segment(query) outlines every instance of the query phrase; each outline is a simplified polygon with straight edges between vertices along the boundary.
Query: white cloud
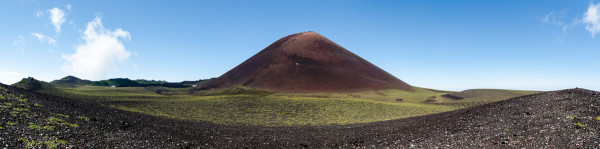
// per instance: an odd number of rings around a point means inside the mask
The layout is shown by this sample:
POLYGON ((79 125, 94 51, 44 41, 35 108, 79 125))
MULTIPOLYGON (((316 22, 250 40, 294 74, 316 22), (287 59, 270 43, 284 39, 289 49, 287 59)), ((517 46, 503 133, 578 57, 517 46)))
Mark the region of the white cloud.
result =
POLYGON ((46 42, 51 45, 55 45, 56 41, 52 38, 44 35, 43 34, 35 33, 31 33, 32 36, 36 37, 39 41, 43 43, 46 42))
POLYGON ((65 7, 68 9, 66 10, 71 10, 71 8, 72 8, 70 4, 67 4, 65 7))
POLYGON ((130 52, 126 50, 123 44, 118 38, 130 39, 130 33, 119 28, 113 31, 105 30, 99 17, 96 17, 94 21, 88 23, 86 29, 83 34, 83 39, 84 43, 76 46, 76 52, 71 55, 67 55, 63 54, 62 57, 69 63, 63 66, 63 70, 70 75, 73 75, 87 79, 101 79, 106 76, 109 72, 117 70, 117 64, 124 62, 131 56, 130 52))
POLYGON ((583 23, 586 24, 586 30, 587 30, 591 33, 592 37, 594 37, 596 33, 600 32, 600 3, 596 4, 590 4, 587 11, 584 15, 583 19, 582 20, 583 23))
POLYGON ((64 11, 60 9, 55 7, 55 8, 47 10, 50 14, 50 18, 52 23, 55 27, 56 28, 56 32, 60 32, 61 26, 65 21, 65 15, 64 11))
POLYGON ((20 35, 16 38, 18 39, 13 40, 13 46, 15 46, 19 45, 24 44, 25 40, 25 38, 21 35, 20 35))
POLYGON ((13 84, 21 80, 21 79, 27 77, 22 73, 21 73, 13 71, 2 69, 0 69, 0 82, 7 85, 13 84))
POLYGON ((39 10, 37 10, 36 15, 36 17, 39 17, 43 15, 45 13, 39 10))

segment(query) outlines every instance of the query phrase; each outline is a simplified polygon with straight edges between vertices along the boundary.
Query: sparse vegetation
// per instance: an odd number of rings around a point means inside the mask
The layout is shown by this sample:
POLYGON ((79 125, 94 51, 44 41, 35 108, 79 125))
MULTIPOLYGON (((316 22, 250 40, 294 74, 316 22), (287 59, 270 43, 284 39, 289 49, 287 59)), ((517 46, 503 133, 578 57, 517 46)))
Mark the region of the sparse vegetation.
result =
POLYGON ((583 128, 587 126, 586 125, 582 123, 578 122, 576 122, 575 125, 576 126, 579 128, 583 128))
POLYGON ((29 123, 29 128, 34 130, 37 129, 53 130, 54 130, 55 126, 47 125, 43 126, 37 125, 33 123, 29 123))
POLYGON ((462 103, 454 104, 454 101, 440 96, 451 92, 434 90, 416 87, 414 92, 399 90, 385 90, 354 93, 316 93, 302 94, 276 93, 244 87, 237 87, 220 90, 200 92, 196 92, 196 96, 185 94, 189 91, 182 89, 165 88, 123 87, 115 88, 109 87, 87 86, 71 88, 57 88, 61 91, 55 95, 97 103, 120 109, 160 116, 201 121, 207 121, 219 124, 240 125, 284 126, 301 125, 323 125, 361 123, 395 119, 443 112, 476 105, 472 103, 462 103), (402 102, 397 101, 402 98, 402 102), (433 101, 423 103, 428 100, 433 101))
POLYGON ((90 120, 90 118, 85 116, 78 116, 78 118, 83 120, 88 121, 90 120))
MULTIPOLYGON (((67 122, 63 119, 56 117, 50 117, 47 119, 47 123, 51 124, 64 125, 75 127, 76 127, 80 126, 77 124, 69 123, 67 122)), ((69 116, 64 116, 67 117, 69 116)))
POLYGON ((45 137, 44 140, 27 139, 23 138, 19 138, 19 140, 21 140, 25 146, 25 148, 40 148, 45 146, 46 148, 53 149, 57 147, 62 144, 64 145, 69 144, 67 141, 56 139, 58 138, 52 137, 51 138, 45 137))

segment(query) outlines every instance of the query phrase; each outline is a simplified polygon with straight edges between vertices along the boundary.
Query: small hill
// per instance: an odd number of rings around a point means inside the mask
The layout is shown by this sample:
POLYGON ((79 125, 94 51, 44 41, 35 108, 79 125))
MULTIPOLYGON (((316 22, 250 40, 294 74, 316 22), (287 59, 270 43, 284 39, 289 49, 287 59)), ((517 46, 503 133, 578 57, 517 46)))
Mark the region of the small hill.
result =
POLYGON ((51 82, 50 83, 57 86, 64 87, 76 87, 86 85, 92 85, 93 83, 93 82, 89 80, 85 80, 72 76, 68 76, 59 80, 55 80, 51 82))
POLYGON ((221 89, 242 86, 265 90, 280 92, 303 93, 328 92, 350 92, 389 89, 395 89, 407 91, 414 91, 411 86, 383 70, 319 34, 314 32, 303 32, 284 37, 278 40, 258 53, 231 70, 216 79, 212 80, 202 87, 204 89, 221 89))
POLYGON ((12 86, 33 91, 47 93, 54 93, 61 92, 61 91, 54 87, 52 84, 42 81, 36 79, 31 77, 27 77, 29 78, 24 78, 20 81, 12 85, 12 86))

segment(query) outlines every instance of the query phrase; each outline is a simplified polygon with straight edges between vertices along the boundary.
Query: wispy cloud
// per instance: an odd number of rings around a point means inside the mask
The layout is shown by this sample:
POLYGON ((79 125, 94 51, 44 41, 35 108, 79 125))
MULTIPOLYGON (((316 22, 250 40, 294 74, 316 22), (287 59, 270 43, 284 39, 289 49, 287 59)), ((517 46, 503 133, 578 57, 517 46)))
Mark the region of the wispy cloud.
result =
POLYGON ((36 15, 36 17, 39 17, 43 15, 45 13, 39 10, 37 10, 36 15))
POLYGON ((25 38, 21 35, 20 35, 14 40, 13 41, 13 46, 16 46, 24 43, 25 42, 25 38))
POLYGON ((68 9, 66 10, 71 10, 72 6, 69 4, 68 3, 65 7, 68 9))
POLYGON ((129 59, 130 55, 130 52, 126 50, 120 39, 121 38, 130 40, 130 33, 119 28, 112 31, 104 29, 100 18, 96 17, 93 21, 88 23, 86 29, 83 34, 83 39, 84 43, 76 46, 76 52, 71 55, 67 55, 63 54, 62 56, 68 63, 62 67, 66 73, 88 79, 100 79, 110 72, 117 70, 117 64, 121 63, 129 59))
POLYGON ((47 43, 51 45, 55 45, 56 42, 55 39, 52 38, 42 34, 38 33, 31 33, 31 36, 36 37, 39 41, 43 43, 47 43))
POLYGON ((26 38, 24 36, 20 35, 14 40, 13 39, 13 43, 12 43, 14 47, 20 47, 21 53, 22 54, 24 54, 25 48, 24 49, 25 43, 26 38))
POLYGON ((65 15, 64 11, 56 7, 48 10, 46 11, 50 13, 50 19, 52 23, 55 27, 56 28, 56 32, 60 32, 61 26, 65 21, 65 15))
POLYGON ((564 10, 560 11, 553 11, 547 14, 543 17, 540 18, 540 21, 544 24, 550 24, 560 26, 564 25, 563 19, 565 18, 565 14, 567 10, 564 10))
POLYGON ((590 33, 592 37, 594 37, 596 33, 600 32, 600 3, 596 4, 592 4, 594 3, 590 4, 586 13, 585 13, 583 18, 582 21, 586 26, 586 31, 587 29, 590 33))

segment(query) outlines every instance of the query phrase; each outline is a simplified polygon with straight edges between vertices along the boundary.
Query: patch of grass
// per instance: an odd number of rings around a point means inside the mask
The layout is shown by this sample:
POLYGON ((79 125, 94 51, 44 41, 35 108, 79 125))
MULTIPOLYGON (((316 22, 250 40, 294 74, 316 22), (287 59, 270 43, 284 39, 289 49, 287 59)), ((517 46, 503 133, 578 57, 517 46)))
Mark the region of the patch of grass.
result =
POLYGON ((19 140, 21 140, 25 146, 25 148, 41 148, 45 146, 45 147, 50 149, 54 149, 60 145, 62 144, 65 145, 70 144, 66 141, 62 140, 60 140, 55 137, 47 138, 49 137, 44 137, 44 139, 42 140, 31 139, 19 138, 19 140))
POLYGON ((83 116, 78 116, 78 119, 82 119, 83 120, 88 121, 91 119, 89 117, 83 116))
POLYGON ((4 129, 2 128, 4 127, 0 126, 0 130, 4 129))
POLYGON ((600 121, 600 116, 599 116, 595 118, 595 120, 600 121))
POLYGON ((56 114, 54 115, 60 116, 65 118, 69 118, 71 116, 67 115, 61 114, 56 114))
POLYGON ((53 130, 54 130, 55 126, 48 125, 42 126, 36 125, 32 123, 29 123, 29 128, 34 130, 38 129, 53 130))
POLYGON ((51 139, 44 141, 44 143, 47 147, 48 148, 53 149, 57 147, 59 146, 57 145, 65 144, 63 145, 70 144, 66 141, 57 139, 58 138, 52 137, 51 139))
POLYGON ((42 141, 36 140, 32 140, 21 138, 18 139, 21 140, 25 146, 25 148, 38 148, 42 147, 42 141))
POLYGON ((11 116, 16 117, 18 116, 19 112, 17 111, 13 111, 9 112, 11 114, 11 116))
POLYGON ((570 115, 566 118, 571 119, 573 119, 577 117, 576 115, 570 115))
POLYGON ((80 125, 76 124, 70 123, 67 122, 63 119, 56 117, 49 117, 47 120, 48 123, 51 124, 57 124, 62 126, 63 125, 71 126, 73 127, 77 127, 80 125))
POLYGON ((586 127, 586 125, 582 123, 578 122, 574 125, 582 128, 586 127))
POLYGON ((505 132, 508 132, 510 130, 508 129, 504 129, 505 132))
POLYGON ((47 125, 42 127, 42 126, 37 125, 33 124, 30 123, 29 128, 32 129, 36 130, 37 129, 53 130, 54 130, 54 126, 47 125))
POLYGON ((35 102, 34 106, 40 107, 44 106, 43 105, 36 103, 35 102))
POLYGON ((15 108, 11 108, 15 111, 19 111, 20 112, 25 111, 29 111, 29 109, 28 108, 24 108, 14 107, 15 108))
POLYGON ((5 124, 9 125, 16 125, 18 123, 16 122, 9 122, 5 124))

